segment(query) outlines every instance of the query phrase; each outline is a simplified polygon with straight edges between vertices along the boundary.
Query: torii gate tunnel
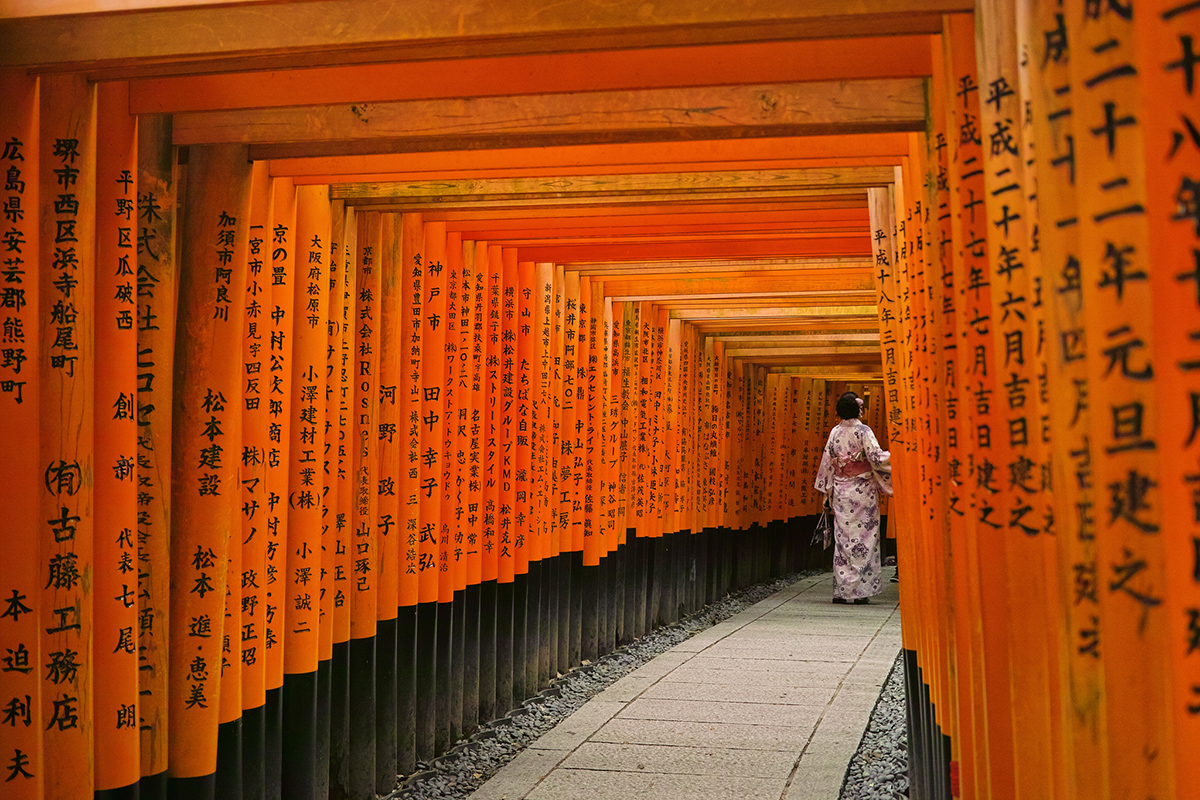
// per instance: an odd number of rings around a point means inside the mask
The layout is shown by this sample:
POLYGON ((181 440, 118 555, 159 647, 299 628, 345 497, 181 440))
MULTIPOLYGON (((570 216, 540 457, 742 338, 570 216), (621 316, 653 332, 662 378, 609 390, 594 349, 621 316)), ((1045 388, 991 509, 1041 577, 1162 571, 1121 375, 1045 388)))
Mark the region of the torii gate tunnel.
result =
POLYGON ((344 0, 0 0, 0 321, 0 795, 9 800, 104 798, 370 798, 567 671, 746 585, 829 561, 809 540, 822 499, 812 481, 842 391, 866 397, 866 419, 893 457, 896 494, 885 511, 900 563, 914 798, 1200 799, 1200 109, 1196 97, 1200 3, 1183 0, 616 0, 600 3, 344 0))

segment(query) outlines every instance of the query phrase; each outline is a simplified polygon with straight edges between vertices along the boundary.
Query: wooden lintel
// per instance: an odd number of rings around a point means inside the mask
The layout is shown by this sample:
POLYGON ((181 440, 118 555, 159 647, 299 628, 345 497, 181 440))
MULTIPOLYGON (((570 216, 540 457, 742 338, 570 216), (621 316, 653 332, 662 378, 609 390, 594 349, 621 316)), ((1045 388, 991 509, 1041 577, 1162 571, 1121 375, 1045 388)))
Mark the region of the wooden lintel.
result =
POLYGON ((374 200, 445 204, 491 199, 529 200, 578 198, 658 196, 676 194, 692 199, 714 194, 723 195, 766 192, 788 194, 799 189, 865 188, 888 185, 894 178, 894 167, 865 166, 844 168, 657 173, 452 180, 428 180, 380 183, 348 183, 331 186, 331 197, 355 205, 374 200))
POLYGON ((674 310, 669 314, 672 319, 697 320, 720 318, 727 319, 753 319, 786 317, 817 317, 821 318, 855 316, 868 316, 877 310, 874 305, 863 306, 823 306, 801 307, 786 306, 746 309, 715 307, 674 310))
POLYGON ((587 144, 765 137, 924 130, 926 116, 924 78, 881 79, 542 94, 522 96, 463 98, 192 112, 175 115, 173 132, 176 145, 228 142, 248 143, 255 161, 289 157, 587 144))
POLYGON ((641 265, 622 262, 567 265, 567 269, 578 269, 583 275, 604 277, 606 288, 613 277, 637 280, 649 280, 665 278, 675 278, 681 275, 703 275, 707 277, 710 273, 725 273, 736 271, 750 273, 803 270, 818 270, 848 268, 865 268, 869 270, 874 266, 874 259, 848 256, 831 258, 767 258, 730 260, 708 259, 701 261, 667 261, 641 265))
POLYGON ((155 8, 108 14, 80 14, 0 20, 0 65, 68 69, 86 65, 117 75, 165 75, 205 71, 216 72, 507 54, 890 34, 939 33, 942 13, 973 10, 969 0, 865 0, 848 5, 842 0, 762 0, 751 5, 739 0, 659 0, 648 15, 643 0, 621 0, 585 5, 544 2, 482 3, 466 0, 314 0, 310 2, 155 8))
POLYGON ((740 297, 759 296, 789 296, 807 292, 846 289, 868 290, 872 288, 873 275, 869 267, 840 267, 820 270, 777 271, 763 275, 751 270, 706 274, 699 276, 686 274, 603 277, 605 294, 618 300, 635 299, 659 300, 674 297, 681 299, 711 298, 736 292, 740 297))
POLYGON ((862 356, 876 359, 880 358, 880 350, 878 346, 861 346, 848 344, 844 345, 821 346, 804 348, 794 347, 755 347, 751 348, 737 347, 728 347, 725 352, 732 357, 751 358, 761 357, 780 360, 795 357, 812 358, 828 356, 862 356))

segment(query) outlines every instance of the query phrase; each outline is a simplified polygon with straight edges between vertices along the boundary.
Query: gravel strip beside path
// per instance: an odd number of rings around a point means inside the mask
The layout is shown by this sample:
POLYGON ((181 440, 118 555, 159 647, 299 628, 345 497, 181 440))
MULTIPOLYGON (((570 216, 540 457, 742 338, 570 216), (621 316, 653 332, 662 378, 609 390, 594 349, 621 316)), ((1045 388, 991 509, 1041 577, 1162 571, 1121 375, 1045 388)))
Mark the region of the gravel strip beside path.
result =
POLYGON ((869 723, 855 755, 849 764, 841 793, 841 800, 890 800, 908 797, 909 779, 903 657, 901 653, 897 658, 872 712, 869 723))

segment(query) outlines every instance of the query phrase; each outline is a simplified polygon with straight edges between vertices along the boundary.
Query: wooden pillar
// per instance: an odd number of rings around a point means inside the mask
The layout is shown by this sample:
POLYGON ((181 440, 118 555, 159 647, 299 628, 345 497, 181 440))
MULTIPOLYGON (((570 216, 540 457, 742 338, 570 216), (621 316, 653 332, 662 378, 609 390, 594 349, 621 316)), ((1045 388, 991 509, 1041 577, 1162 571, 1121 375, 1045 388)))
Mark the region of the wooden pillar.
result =
POLYGON ((1102 491, 1096 531, 1098 573, 1094 577, 1101 618, 1098 645, 1104 665, 1109 736, 1108 763, 1111 795, 1172 795, 1174 780, 1169 684, 1172 623, 1162 602, 1166 576, 1162 464, 1156 441, 1162 407, 1153 390, 1156 370, 1160 381, 1168 364, 1156 355, 1153 292, 1148 278, 1154 271, 1146 206, 1148 185, 1145 160, 1148 149, 1168 146, 1145 136, 1138 110, 1153 102, 1132 73, 1142 71, 1130 13, 1109 3, 1098 8, 1073 0, 1064 4, 1065 32, 1071 44, 1070 73, 1079 248, 1078 255, 1088 387, 1090 437, 1095 456, 1089 476, 1102 491), (1127 647, 1136 641, 1139 658, 1129 658, 1127 647), (1156 752, 1154 763, 1136 754, 1156 752))
POLYGON ((376 570, 378 561, 377 426, 380 325, 379 292, 380 288, 379 257, 381 246, 381 217, 376 211, 357 215, 356 267, 357 275, 354 290, 354 348, 351 354, 354 401, 352 409, 353 449, 350 467, 354 499, 348 548, 350 559, 350 621, 349 778, 350 796, 356 800, 372 797, 376 788, 375 692, 378 583, 376 570))
POLYGON ((1200 379, 1195 320, 1200 301, 1200 142, 1191 135, 1196 125, 1196 43, 1200 36, 1200 7, 1188 3, 1154 2, 1139 6, 1133 25, 1143 91, 1140 112, 1143 126, 1147 182, 1146 218, 1149 228, 1150 289, 1153 295, 1153 332, 1160 369, 1157 405, 1162 420, 1178 424, 1162 424, 1158 438, 1162 504, 1175 523, 1162 527, 1165 562, 1165 611, 1170 627, 1168 637, 1172 669, 1170 704, 1175 763, 1175 791, 1179 797, 1200 797, 1193 775, 1200 773, 1200 632, 1200 517, 1196 508, 1197 454, 1200 449, 1200 379))
MULTIPOLYGON (((102 85, 98 91, 98 137, 96 172, 96 360, 106 368, 97 371, 95 387, 95 510, 95 671, 101 678, 94 687, 96 791, 114 790, 135 785, 140 777, 139 751, 137 625, 138 620, 136 467, 137 439, 135 384, 137 355, 136 308, 136 268, 137 120, 128 114, 128 85, 118 83, 102 85)), ((240 716, 240 695, 233 698, 240 716)))
POLYGON ((216 145, 190 148, 188 188, 183 217, 176 373, 173 422, 172 509, 176 514, 171 537, 172 569, 170 619, 171 652, 170 693, 170 796, 214 797, 228 545, 241 529, 237 458, 241 442, 241 321, 244 314, 251 173, 244 146, 216 145))
POLYGON ((6 208, 20 208, 25 212, 10 219, 5 234, 4 283, 0 311, 5 319, 2 336, 3 364, 0 368, 0 426, 12 449, 0 463, 0 477, 9 495, 8 524, 31 535, 11 536, 8 555, 0 562, 0 597, 4 602, 0 626, 0 647, 4 652, 6 703, 21 719, 0 727, 0 762, 5 768, 6 788, 15 800, 41 800, 46 782, 43 733, 41 637, 43 625, 42 540, 50 536, 41 515, 45 490, 40 442, 42 336, 42 315, 39 249, 41 189, 38 79, 7 72, 0 76, 0 93, 8 100, 0 109, 0 139, 5 143, 0 159, 9 178, 3 195, 6 208))

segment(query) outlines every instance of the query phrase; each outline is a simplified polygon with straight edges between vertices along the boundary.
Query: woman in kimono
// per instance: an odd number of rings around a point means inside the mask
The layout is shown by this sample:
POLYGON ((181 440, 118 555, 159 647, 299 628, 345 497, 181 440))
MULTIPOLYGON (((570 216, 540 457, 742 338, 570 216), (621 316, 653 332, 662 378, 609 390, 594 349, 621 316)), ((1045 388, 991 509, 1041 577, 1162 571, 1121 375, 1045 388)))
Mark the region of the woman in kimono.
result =
POLYGON ((832 509, 834 517, 834 603, 866 604, 872 596, 880 593, 882 586, 879 491, 892 495, 890 453, 882 450, 871 428, 860 420, 863 401, 854 392, 847 392, 839 398, 836 409, 841 419, 829 435, 815 481, 815 488, 826 496, 825 506, 832 509))

